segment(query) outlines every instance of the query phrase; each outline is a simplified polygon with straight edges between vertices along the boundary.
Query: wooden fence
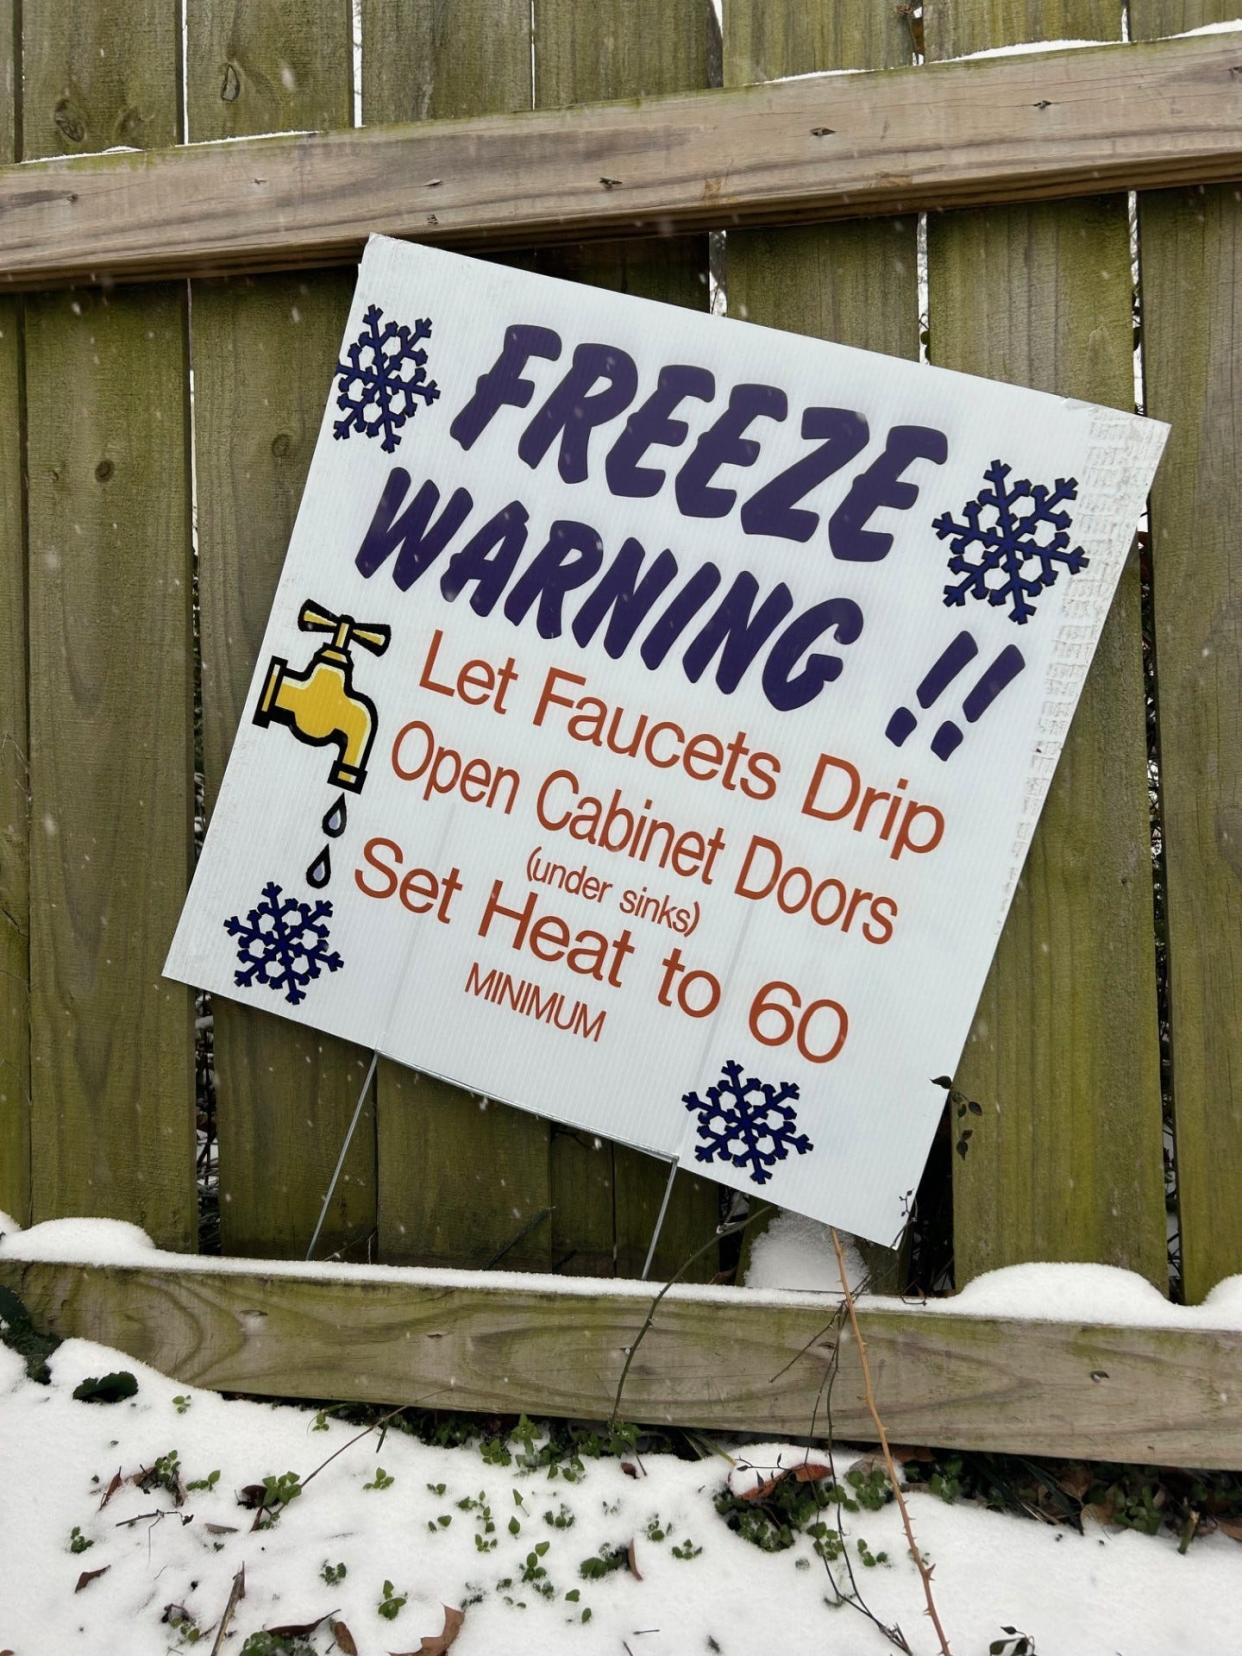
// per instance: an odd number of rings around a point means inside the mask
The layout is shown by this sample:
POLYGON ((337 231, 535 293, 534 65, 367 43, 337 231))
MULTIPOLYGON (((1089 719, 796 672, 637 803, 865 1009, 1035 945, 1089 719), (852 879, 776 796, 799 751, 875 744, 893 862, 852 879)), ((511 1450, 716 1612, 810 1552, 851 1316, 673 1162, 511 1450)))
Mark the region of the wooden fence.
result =
MULTIPOLYGON (((192 864, 198 777, 209 814, 237 723, 327 392, 353 277, 339 267, 370 228, 494 247, 535 268, 703 310, 710 303, 710 229, 723 230, 728 311, 754 321, 914 358, 970 371, 1131 410, 1139 322, 1144 408, 1174 426, 1150 511, 1151 590, 1144 601, 1137 556, 1122 580, 956 1080, 979 1110, 952 1168, 957 1282, 1019 1260, 1086 1260, 1130 1267, 1167 1293, 1165 1119, 1172 1121, 1182 1288, 1192 1303, 1242 1264, 1242 497, 1242 190, 1242 37, 1162 38, 1230 14, 1226 0, 1130 0, 1126 46, 937 65, 1034 37, 1119 40, 1117 0, 927 0, 725 0, 722 31, 707 0, 367 0, 240 0, 0 0, 0 162, 92 158, 0 167, 0 1203, 21 1222, 88 1213, 136 1221, 166 1250, 195 1250, 195 1000, 159 973, 192 864), (1151 754, 1158 753, 1162 879, 1153 898, 1151 754), (323 135, 194 149, 206 141, 282 132, 323 135), (829 68, 890 72, 754 86, 829 68), (926 315, 920 316, 921 211, 925 212, 926 315)), ((664 1172, 649 1160, 382 1063, 319 1249, 394 1264, 491 1265, 599 1276, 637 1274, 660 1200, 664 1172)), ((944 1441, 1242 1465, 1242 1408, 1218 1382, 1242 1337, 1133 1330, 1021 1333, 985 1318, 970 1337, 892 1311, 890 1384, 912 1400, 899 1430, 944 1441), (998 1406, 988 1383, 1022 1346, 998 1406), (1147 1401, 1129 1438, 1115 1422, 1140 1397, 1147 1401)), ((290 1276, 81 1272, 9 1261, 0 1270, 62 1331, 88 1331, 210 1383, 281 1391, 303 1358, 322 1394, 400 1395, 404 1384, 376 1333, 413 1309, 376 1316, 381 1289, 355 1274, 257 1363, 245 1318, 293 1303, 290 1276), (331 1369, 324 1328, 367 1328, 381 1379, 331 1369)), ((304 1254, 370 1055, 246 1007, 214 1006, 222 1241, 226 1254, 296 1260, 304 1254)), ((804 1400, 777 1409, 762 1384, 819 1324, 759 1301, 728 1313, 747 1320, 733 1410, 704 1378, 711 1333, 689 1299, 635 1407, 713 1423, 793 1425, 804 1400)), ((536 1374, 550 1330, 601 1302, 592 1292, 506 1300, 506 1372, 536 1374)), ((655 1270, 673 1270, 717 1223, 716 1188, 680 1175, 655 1270)), ((599 1350, 584 1336, 563 1407, 583 1414, 608 1401, 599 1350)), ((457 1362, 493 1323, 495 1289, 459 1312, 457 1362)), ((614 1337, 637 1302, 620 1290, 604 1318, 614 1337)), ((481 1374, 470 1400, 502 1403, 481 1374)))

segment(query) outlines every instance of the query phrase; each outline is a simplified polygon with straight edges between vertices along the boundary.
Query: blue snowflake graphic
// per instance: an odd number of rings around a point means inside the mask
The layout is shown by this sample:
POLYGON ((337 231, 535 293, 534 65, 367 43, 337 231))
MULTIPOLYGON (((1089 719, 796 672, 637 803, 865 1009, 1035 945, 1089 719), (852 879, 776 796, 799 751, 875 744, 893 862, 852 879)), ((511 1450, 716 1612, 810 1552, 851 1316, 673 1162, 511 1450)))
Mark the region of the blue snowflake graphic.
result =
POLYGON ((382 310, 373 304, 365 311, 363 330, 346 351, 347 360, 336 365, 338 391, 337 406, 348 413, 332 427, 335 439, 343 439, 357 431, 371 438, 383 434, 382 452, 392 453, 401 439, 397 432, 416 414, 419 400, 428 405, 441 396, 437 382, 426 378, 427 352, 418 346, 432 334, 432 321, 419 318, 411 328, 389 320, 381 330, 382 310))
POLYGON ((328 949, 329 931, 327 924, 334 910, 330 901, 317 901, 313 905, 285 895, 277 883, 269 881, 263 888, 261 901, 242 919, 235 915, 224 921, 225 930, 236 939, 239 967, 235 973, 235 984, 249 988, 257 982, 277 992, 283 991, 289 1003, 296 1005, 305 999, 304 987, 324 971, 336 972, 344 963, 338 952, 328 949))
POLYGON ((693 1091, 682 1096, 687 1109, 698 1113, 697 1134, 704 1142, 694 1148, 699 1162, 724 1161, 740 1168, 747 1167, 754 1182, 761 1185, 770 1180, 770 1166, 786 1159, 790 1149, 801 1156, 814 1148, 808 1136, 796 1133, 797 1114, 785 1101, 799 1099, 799 1086, 787 1082, 776 1086, 752 1076, 743 1078, 740 1063, 725 1061, 720 1081, 706 1088, 706 1100, 693 1091))
POLYGON ((1082 547, 1069 548, 1070 514, 1056 508, 1077 498, 1077 481, 1058 478, 1053 488, 1024 479, 1009 483, 1011 467, 996 459, 984 472, 991 487, 981 487, 977 496, 964 505, 962 522, 944 512, 932 525, 937 537, 950 542, 949 570, 963 579, 944 588, 945 606, 963 606, 969 596, 994 606, 1010 604, 1010 620, 1022 626, 1035 612, 1031 599, 1054 584, 1061 569, 1072 575, 1089 566, 1082 547))

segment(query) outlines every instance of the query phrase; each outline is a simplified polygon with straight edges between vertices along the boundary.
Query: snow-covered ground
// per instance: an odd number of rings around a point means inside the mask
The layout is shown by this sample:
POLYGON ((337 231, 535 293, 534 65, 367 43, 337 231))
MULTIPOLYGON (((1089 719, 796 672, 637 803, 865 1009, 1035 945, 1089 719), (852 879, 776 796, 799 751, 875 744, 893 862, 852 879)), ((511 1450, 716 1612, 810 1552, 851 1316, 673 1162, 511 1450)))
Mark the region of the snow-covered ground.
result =
MULTIPOLYGON (((690 1656, 694 1653, 868 1656, 894 1647, 853 1608, 830 1607, 831 1583, 806 1536, 784 1552, 766 1553, 728 1530, 714 1503, 727 1478, 741 1489, 762 1469, 797 1465, 809 1452, 786 1445, 731 1446, 693 1462, 656 1454, 629 1461, 585 1458, 577 1481, 484 1459, 477 1447, 431 1448, 406 1435, 368 1436, 337 1455, 265 1529, 237 1498, 248 1487, 292 1471, 304 1479, 358 1431, 304 1409, 230 1400, 179 1384, 109 1349, 71 1339, 52 1355, 50 1386, 31 1382, 18 1355, 0 1346, 0 1651, 20 1656, 148 1656, 213 1646, 232 1586, 244 1566, 244 1588, 219 1649, 239 1656, 257 1631, 332 1616, 311 1637, 310 1649, 378 1653, 444 1650, 445 1606, 464 1611, 453 1656, 690 1656), (106 1406, 72 1398, 81 1380, 122 1368, 138 1377, 136 1397, 106 1406), (175 1452, 185 1503, 149 1475, 146 1491, 131 1479, 175 1452), (580 1573, 583 1561, 632 1546, 633 1562, 595 1580, 580 1573)), ((935 1564, 935 1593, 955 1656, 983 1656, 1012 1627, 1031 1636, 1039 1656, 1188 1656, 1237 1650, 1242 1547, 1221 1533, 1195 1541, 1183 1557, 1173 1539, 1052 1527, 913 1492, 909 1498, 919 1542, 935 1564)), ((936 1650, 894 1504, 844 1515, 848 1547, 864 1597, 882 1622, 899 1623, 917 1656, 936 1650)))

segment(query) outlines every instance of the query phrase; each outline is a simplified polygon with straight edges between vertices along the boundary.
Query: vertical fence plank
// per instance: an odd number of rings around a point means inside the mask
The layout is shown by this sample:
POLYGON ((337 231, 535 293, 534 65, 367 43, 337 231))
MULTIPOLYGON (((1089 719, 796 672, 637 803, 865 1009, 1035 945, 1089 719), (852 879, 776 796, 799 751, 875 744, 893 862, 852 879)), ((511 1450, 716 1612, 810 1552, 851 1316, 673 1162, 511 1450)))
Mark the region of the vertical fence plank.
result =
MULTIPOLYGON (((709 0, 535 0, 535 102, 542 109, 588 101, 690 90, 710 85, 717 51, 716 26, 709 0)), ((623 1277, 640 1274, 665 1189, 667 1165, 639 1152, 579 1134, 556 1133, 553 1142, 553 1193, 560 1221, 555 1245, 567 1271, 613 1269, 623 1277), (597 1256, 611 1183, 612 1261, 597 1256)), ((639 241, 609 241, 542 252, 537 267, 547 273, 703 311, 708 305, 708 243, 704 235, 639 241)), ((710 1237, 719 1217, 718 1188, 687 1170, 679 1170, 653 1265, 654 1277, 670 1274, 710 1237)), ((695 1276, 710 1276, 717 1266, 711 1253, 693 1270, 695 1276)))
MULTIPOLYGON (((387 1261, 481 1265, 500 1259, 506 1268, 547 1268, 551 1261, 549 1138, 547 1123, 395 1064, 382 1063, 378 1077, 379 1227, 381 1256, 387 1261)), ((517 111, 531 107, 531 29, 529 0, 452 0, 447 4, 409 8, 391 0, 363 0, 363 112, 366 121, 394 121, 517 111)))
MULTIPOLYGON (((1160 757, 1167 885, 1175 1136, 1183 1284, 1187 1300, 1197 1303, 1219 1279, 1242 1270, 1242 899, 1242 556, 1237 527, 1242 511, 1242 447, 1237 412, 1242 393, 1242 323, 1237 298, 1242 272, 1242 201, 1235 185, 1144 194, 1139 209, 1144 375, 1148 413, 1172 423, 1172 434, 1152 497, 1152 546, 1160 757)), ((1223 0, 1131 0, 1132 31, 1140 39, 1232 19, 1237 8, 1223 0)))
MULTIPOLYGON (((110 1214, 138 1222, 164 1247, 192 1248, 195 1235, 192 1000, 188 991, 161 978, 162 961, 186 889, 192 844, 191 573, 184 288, 164 283, 134 291, 59 293, 30 300, 26 309, 26 391, 30 456, 29 517, 31 848, 31 1028, 33 1210, 35 1219, 73 1213, 110 1214)), ((176 13, 161 0, 96 0, 88 9, 24 0, 23 155, 175 143, 179 125, 179 43, 176 13)))
MULTIPOLYGON (((917 218, 906 217, 827 225, 728 232, 726 262, 729 315, 797 333, 908 358, 918 358, 919 303, 917 265, 917 218)), ((828 69, 877 69, 909 63, 914 53, 911 26, 895 6, 878 7, 865 0, 739 0, 725 9, 724 82, 730 87, 828 69)), ((895 1287, 896 1259, 891 1250, 865 1246, 874 1287, 895 1287)), ((763 1226, 760 1222, 743 1235, 743 1267, 763 1226)))
POLYGON ((8 163, 18 158, 18 123, 19 93, 21 77, 18 33, 19 23, 15 0, 0 0, 0 162, 8 163))
MULTIPOLYGON (((955 1161, 955 1246, 958 1285, 987 1268, 1024 1260, 1092 1260, 1131 1267, 1167 1287, 1148 800, 1137 559, 1124 573, 1036 834, 959 1072, 958 1087, 982 1106, 965 1158, 955 1161)), ((943 365, 1125 408, 1133 408, 1131 285, 1126 197, 934 215, 929 219, 930 352, 943 365)), ((1022 0, 935 0, 924 8, 928 58, 948 57, 1031 38, 1117 38, 1120 9, 1108 0, 1063 0, 1033 8, 1022 0)))
POLYGON ((21 0, 23 90, 21 152, 24 158, 96 152, 119 145, 142 149, 172 145, 180 138, 180 48, 177 9, 164 0, 90 0, 89 4, 66 6, 62 0, 21 0))
POLYGON ((187 138, 192 142, 284 131, 321 130, 352 125, 352 37, 350 0, 188 0, 186 11, 186 84, 187 138))
POLYGON ((522 111, 531 106, 531 0, 439 0, 433 5, 409 5, 403 0, 362 0, 363 52, 363 118, 366 123, 397 122, 522 111))
MULTIPOLYGON (((29 940, 27 639, 27 601, 22 479, 21 307, 18 299, 0 299, 0 492, 0 1208, 25 1225, 29 1216, 29 940)), ((0 0, 0 162, 17 159, 16 117, 19 71, 14 0, 0 0)))
MULTIPOLYGON (((347 272, 193 283, 191 306, 195 402, 204 768, 208 809, 214 802, 245 698, 318 430, 353 283, 347 272)), ((280 1020, 264 1010, 219 999, 214 1005, 222 1244, 229 1253, 301 1257, 309 1242, 370 1058, 355 1046, 280 1020)), ((349 0, 326 7, 312 0, 197 0, 187 16, 187 131, 192 142, 264 131, 347 126, 352 122, 352 45, 349 0)), ((374 1114, 368 1109, 360 1123, 316 1251, 364 1254, 375 1226, 374 1114)))

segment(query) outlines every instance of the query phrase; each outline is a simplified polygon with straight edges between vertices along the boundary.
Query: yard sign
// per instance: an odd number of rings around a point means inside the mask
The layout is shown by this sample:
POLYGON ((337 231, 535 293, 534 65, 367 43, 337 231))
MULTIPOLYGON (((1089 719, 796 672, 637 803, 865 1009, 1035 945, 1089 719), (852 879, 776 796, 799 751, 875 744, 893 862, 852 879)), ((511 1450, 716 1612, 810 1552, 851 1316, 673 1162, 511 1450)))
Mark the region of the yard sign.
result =
POLYGON ((918 1178, 1165 437, 1166 427, 1113 411, 377 238, 367 247, 322 429, 243 718, 167 969, 172 976, 327 1031, 493 1097, 696 1166, 718 1180, 880 1241, 892 1240, 918 1178))

